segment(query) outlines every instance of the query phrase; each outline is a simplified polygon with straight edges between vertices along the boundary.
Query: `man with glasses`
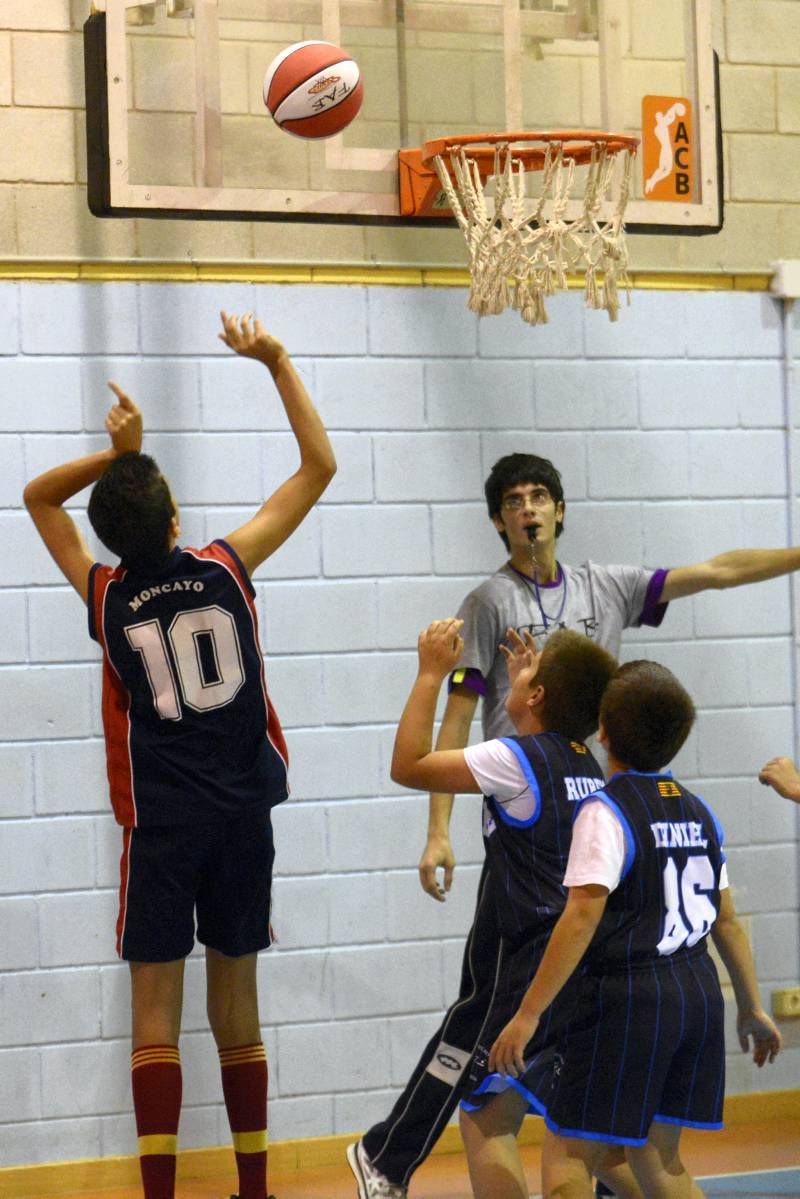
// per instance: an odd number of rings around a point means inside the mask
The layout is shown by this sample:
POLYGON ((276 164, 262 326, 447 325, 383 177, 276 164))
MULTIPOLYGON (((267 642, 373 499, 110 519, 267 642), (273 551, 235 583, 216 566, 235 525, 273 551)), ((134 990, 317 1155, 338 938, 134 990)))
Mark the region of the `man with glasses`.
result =
MULTIPOLYGON (((509 630, 541 640, 556 628, 576 628, 617 657, 624 628, 660 625, 670 601, 707 590, 738 586, 784 575, 800 568, 800 548, 731 551, 694 565, 670 569, 584 564, 577 568, 556 560, 556 543, 564 528, 565 502, 560 473, 548 459, 516 452, 497 460, 484 486, 489 516, 510 555, 506 563, 466 597, 458 612, 465 647, 459 668, 450 677, 449 696, 435 749, 464 749, 477 705, 481 697, 484 741, 514 733, 504 706, 509 684, 501 646, 509 630)), ((493 908, 488 899, 486 864, 479 883, 476 915, 466 943, 459 996, 427 1045, 405 1089, 387 1119, 373 1126, 358 1143, 360 1199, 404 1199, 411 1175, 429 1153, 459 1102, 462 1078, 480 1037, 494 986, 499 933, 493 908)), ((451 886, 455 861, 449 834, 453 795, 431 794, 426 848, 419 863, 421 885, 432 898, 443 901, 451 886)))

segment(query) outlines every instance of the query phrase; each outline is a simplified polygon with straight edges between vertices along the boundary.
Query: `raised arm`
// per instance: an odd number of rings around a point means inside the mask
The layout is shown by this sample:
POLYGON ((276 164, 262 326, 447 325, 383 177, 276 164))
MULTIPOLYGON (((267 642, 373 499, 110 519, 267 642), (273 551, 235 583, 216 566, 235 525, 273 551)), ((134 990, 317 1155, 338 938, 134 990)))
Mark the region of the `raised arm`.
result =
POLYGON ((737 1031, 741 1047, 746 1052, 749 1048, 749 1037, 753 1038, 753 1061, 760 1067, 767 1061, 772 1062, 781 1048, 781 1035, 761 1004, 758 983, 749 942, 736 913, 729 889, 725 888, 721 893, 720 912, 711 929, 711 937, 729 974, 737 1005, 737 1031))
POLYGON ((767 580, 800 570, 800 548, 772 549, 735 550, 723 553, 705 561, 692 565, 668 570, 659 601, 665 603, 711 589, 724 589, 767 580))
POLYGON ((299 525, 322 494, 336 472, 336 462, 326 431, 284 346, 267 332, 257 319, 251 326, 249 313, 240 319, 222 312, 221 316, 224 329, 219 338, 239 355, 251 358, 263 364, 271 374, 299 449, 301 466, 262 505, 254 517, 226 537, 250 573, 281 546, 299 525))
POLYGON ((110 408, 105 424, 112 443, 108 449, 60 465, 31 480, 25 488, 23 495, 24 502, 45 545, 61 571, 83 600, 87 601, 89 574, 93 560, 80 530, 63 506, 72 496, 98 480, 112 460, 121 453, 140 450, 142 439, 142 418, 138 407, 116 384, 108 383, 119 401, 110 408))
POLYGON ((391 769, 391 779, 405 786, 431 791, 444 789, 477 792, 481 791, 466 763, 463 750, 432 750, 432 734, 437 699, 443 681, 456 665, 463 649, 463 643, 459 635, 462 621, 453 618, 434 622, 420 636, 418 642, 418 673, 401 717, 396 734, 391 769))

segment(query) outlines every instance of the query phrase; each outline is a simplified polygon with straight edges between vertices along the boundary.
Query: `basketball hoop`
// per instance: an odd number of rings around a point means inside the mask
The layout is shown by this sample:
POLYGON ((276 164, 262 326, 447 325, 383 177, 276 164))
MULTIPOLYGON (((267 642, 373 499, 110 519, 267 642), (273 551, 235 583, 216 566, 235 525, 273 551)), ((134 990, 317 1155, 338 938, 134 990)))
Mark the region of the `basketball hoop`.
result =
POLYGON ((636 137, 602 132, 563 130, 559 131, 463 135, 426 142, 420 155, 424 169, 434 169, 466 241, 472 282, 467 306, 481 316, 500 313, 510 306, 519 311, 523 319, 533 325, 548 321, 544 298, 567 287, 567 272, 584 271, 586 306, 607 311, 612 322, 618 318, 620 286, 625 288, 630 298, 623 219, 630 191, 632 162, 640 139, 636 137), (587 164, 581 213, 572 219, 566 217, 578 165, 587 164), (526 172, 542 172, 538 198, 526 196, 526 172), (485 186, 494 179, 493 203, 488 203, 485 186), (601 220, 601 207, 611 204, 610 217, 601 220))

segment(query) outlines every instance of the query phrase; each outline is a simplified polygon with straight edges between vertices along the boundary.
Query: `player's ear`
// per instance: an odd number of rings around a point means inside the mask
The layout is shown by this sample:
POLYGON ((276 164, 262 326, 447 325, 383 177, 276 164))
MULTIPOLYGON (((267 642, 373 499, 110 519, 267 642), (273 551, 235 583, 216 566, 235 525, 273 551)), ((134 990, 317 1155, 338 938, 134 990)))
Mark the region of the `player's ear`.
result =
POLYGON ((545 690, 543 685, 538 684, 532 687, 530 694, 527 700, 527 705, 532 714, 544 704, 545 690))
POLYGON ((598 728, 597 734, 597 738, 599 742, 608 753, 609 747, 609 740, 608 735, 601 721, 598 728))

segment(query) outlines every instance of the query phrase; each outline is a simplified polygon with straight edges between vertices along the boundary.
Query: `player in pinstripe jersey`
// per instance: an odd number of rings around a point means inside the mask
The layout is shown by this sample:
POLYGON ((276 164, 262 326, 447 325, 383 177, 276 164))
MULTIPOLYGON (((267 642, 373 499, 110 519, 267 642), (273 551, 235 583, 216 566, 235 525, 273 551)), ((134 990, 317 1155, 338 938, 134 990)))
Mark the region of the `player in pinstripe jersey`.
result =
MULTIPOLYGON (((518 652, 506 652, 511 686, 507 700, 508 716, 522 736, 496 739, 461 750, 430 752, 436 700, 443 680, 457 664, 462 648, 459 619, 434 622, 419 638, 419 672, 398 727, 392 766, 394 780, 415 788, 445 785, 482 795, 487 866, 482 876, 479 900, 480 939, 468 944, 467 957, 480 952, 488 982, 480 1003, 485 1015, 473 1061, 447 1039, 448 1025, 460 1005, 453 1004, 431 1048, 432 1063, 417 1074, 413 1086, 426 1095, 433 1083, 452 1088, 452 1073, 463 1066, 463 1079, 477 1092, 492 1084, 483 1068, 491 1040, 519 1004, 566 897, 562 882, 570 842, 572 819, 579 800, 603 785, 602 770, 583 742, 596 728, 601 693, 617 665, 611 654, 572 629, 555 632, 542 652, 512 635, 518 652)), ((543 1111, 550 1096, 558 1034, 571 1013, 571 999, 565 994, 563 1002, 553 1006, 530 1050, 526 1094, 543 1111)), ((348 1158, 362 1198, 403 1196, 406 1188, 377 1175, 360 1141, 348 1148, 348 1158)), ((598 1169, 621 1187, 619 1194, 640 1196, 626 1166, 607 1160, 598 1169)), ((388 1137, 389 1153, 401 1160, 409 1151, 401 1118, 388 1137)), ((473 1108, 485 1100, 476 1096, 473 1108)))
POLYGON ((222 341, 237 353, 262 363, 269 370, 300 450, 300 466, 239 529, 201 549, 180 548, 178 511, 168 485, 153 459, 141 453, 142 417, 134 402, 112 383, 117 399, 106 419, 111 448, 59 466, 27 484, 24 499, 37 528, 58 566, 88 606, 89 632, 103 650, 103 715, 111 802, 123 835, 117 948, 130 965, 133 1021, 132 1085, 145 1199, 173 1199, 182 1083, 179 1048, 184 964, 196 937, 206 946, 207 1001, 210 1024, 218 1047, 224 1096, 236 1153, 240 1199, 265 1199, 267 1168, 267 1065, 260 1033, 256 973, 257 952, 271 943, 269 920, 273 846, 270 810, 287 796, 287 753, 280 725, 266 690, 251 573, 290 536, 328 485, 337 467, 325 430, 283 346, 256 322, 222 313, 222 341), (95 562, 64 504, 90 483, 89 520, 102 543, 122 560, 116 568, 95 562))
MULTIPOLYGON (((760 1066, 780 1051, 780 1035, 761 1005, 751 952, 730 896, 720 826, 712 811, 664 770, 687 738, 695 716, 692 701, 673 674, 655 662, 637 661, 622 666, 602 698, 599 737, 609 754, 610 783, 583 802, 576 818, 565 880, 568 900, 522 1005, 490 1050, 490 1067, 517 1080, 526 1072, 523 1052, 548 1009, 581 963, 576 1011, 562 1040, 563 1061, 548 1112, 543 1164, 545 1194, 570 1199, 589 1199, 592 1193, 590 1173, 609 1143, 623 1145, 644 1194, 665 1199, 702 1195, 681 1162, 679 1150, 682 1127, 720 1128, 724 1090, 723 999, 706 940, 710 934, 730 974, 738 1009, 737 1032, 744 1051, 752 1036, 754 1061, 760 1066)), ((475 1189, 479 1198, 518 1199, 519 1190, 475 1189)))

